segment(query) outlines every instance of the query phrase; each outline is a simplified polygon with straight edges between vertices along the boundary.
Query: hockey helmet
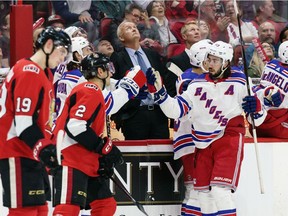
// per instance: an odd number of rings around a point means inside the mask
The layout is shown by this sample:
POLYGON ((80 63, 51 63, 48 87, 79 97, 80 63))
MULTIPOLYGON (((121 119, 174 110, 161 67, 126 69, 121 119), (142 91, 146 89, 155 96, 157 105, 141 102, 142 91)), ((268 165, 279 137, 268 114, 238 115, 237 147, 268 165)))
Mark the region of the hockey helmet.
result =
POLYGON ((43 48, 43 47, 47 41, 47 40, 52 39, 54 43, 54 46, 62 46, 67 49, 68 53, 72 52, 71 51, 71 40, 68 34, 63 31, 62 29, 58 28, 54 28, 50 26, 46 28, 39 34, 39 35, 37 40, 35 44, 36 49, 43 48))
POLYGON ((90 44, 88 40, 86 38, 82 37, 75 37, 71 39, 72 43, 72 53, 77 52, 82 56, 82 58, 86 57, 83 55, 83 48, 88 47, 86 46, 90 46, 90 44))
POLYGON ((98 53, 96 52, 85 57, 81 62, 81 70, 83 75, 86 79, 90 79, 93 78, 97 76, 97 69, 100 67, 107 71, 112 73, 112 75, 115 71, 113 63, 110 60, 107 56, 101 53, 98 53))
POLYGON ((288 64, 288 41, 284 41, 284 42, 280 44, 278 51, 278 55, 280 59, 280 63, 281 62, 284 64, 288 64))
POLYGON ((212 41, 208 39, 203 39, 205 40, 201 40, 191 46, 189 54, 190 62, 193 66, 198 67, 202 67, 202 62, 205 60, 206 54, 210 47, 213 43, 212 41))
POLYGON ((222 41, 217 41, 211 45, 206 55, 206 58, 208 55, 212 55, 220 58, 223 60, 223 64, 222 62, 223 66, 227 60, 228 61, 231 62, 233 57, 233 47, 229 44, 222 41))

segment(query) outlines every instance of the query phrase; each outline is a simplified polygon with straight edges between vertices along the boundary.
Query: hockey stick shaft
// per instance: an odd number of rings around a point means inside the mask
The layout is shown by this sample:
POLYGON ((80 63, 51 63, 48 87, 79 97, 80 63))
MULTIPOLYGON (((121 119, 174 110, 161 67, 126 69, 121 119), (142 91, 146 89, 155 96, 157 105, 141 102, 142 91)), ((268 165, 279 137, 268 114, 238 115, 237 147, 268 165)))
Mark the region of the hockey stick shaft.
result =
POLYGON ((109 177, 119 189, 121 189, 126 195, 137 207, 141 212, 147 216, 149 216, 146 212, 144 208, 139 202, 135 200, 132 196, 127 190, 125 187, 120 184, 111 176, 109 176, 109 177))
MULTIPOLYGON (((249 81, 246 58, 244 46, 244 43, 242 35, 241 24, 240 17, 238 9, 236 0, 234 0, 234 9, 237 17, 237 21, 239 30, 240 40, 242 55, 243 62, 244 68, 244 73, 246 77, 246 79, 248 95, 251 96, 253 93, 250 86, 251 84, 249 81)), ((259 157, 259 147, 258 143, 256 130, 255 125, 255 121, 253 115, 254 114, 250 114, 251 120, 252 130, 252 134, 254 143, 256 160, 257 164, 258 174, 260 186, 260 190, 261 194, 264 194, 264 187, 262 173, 261 165, 259 157)))

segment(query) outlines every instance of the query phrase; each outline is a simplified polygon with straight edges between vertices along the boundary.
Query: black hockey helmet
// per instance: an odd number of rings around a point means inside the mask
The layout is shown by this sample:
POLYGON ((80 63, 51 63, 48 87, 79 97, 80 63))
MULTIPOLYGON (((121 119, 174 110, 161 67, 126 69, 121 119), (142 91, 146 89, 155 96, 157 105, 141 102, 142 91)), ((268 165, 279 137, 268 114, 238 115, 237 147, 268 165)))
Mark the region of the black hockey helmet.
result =
POLYGON ((97 76, 97 69, 100 67, 109 72, 114 73, 115 70, 112 62, 111 62, 109 57, 101 53, 96 52, 94 53, 89 55, 84 58, 81 62, 81 71, 83 75, 87 80, 93 78, 97 76))
POLYGON ((46 43, 48 39, 52 39, 55 47, 60 46, 62 46, 66 48, 69 54, 70 52, 71 54, 71 40, 68 34, 61 29, 59 28, 53 28, 52 26, 48 26, 50 27, 45 28, 39 35, 37 40, 35 44, 36 49, 44 48, 43 47, 45 43, 46 43))

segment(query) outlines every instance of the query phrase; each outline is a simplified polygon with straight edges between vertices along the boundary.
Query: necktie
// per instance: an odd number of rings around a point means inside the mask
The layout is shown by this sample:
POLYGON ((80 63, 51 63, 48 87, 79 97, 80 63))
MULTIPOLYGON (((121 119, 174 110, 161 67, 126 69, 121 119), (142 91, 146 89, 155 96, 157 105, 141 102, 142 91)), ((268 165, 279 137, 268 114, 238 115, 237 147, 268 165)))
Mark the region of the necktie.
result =
MULTIPOLYGON (((138 51, 136 51, 135 54, 137 56, 137 60, 140 67, 142 71, 146 74, 147 68, 146 64, 145 63, 143 58, 142 57, 141 53, 138 51)), ((151 94, 148 94, 146 99, 144 99, 141 101, 141 105, 149 105, 154 104, 154 102, 153 98, 151 94)))
POLYGON ((138 51, 136 51, 135 54, 137 56, 137 60, 140 67, 142 71, 146 74, 147 68, 147 67, 145 63, 143 58, 142 57, 141 53, 138 51))

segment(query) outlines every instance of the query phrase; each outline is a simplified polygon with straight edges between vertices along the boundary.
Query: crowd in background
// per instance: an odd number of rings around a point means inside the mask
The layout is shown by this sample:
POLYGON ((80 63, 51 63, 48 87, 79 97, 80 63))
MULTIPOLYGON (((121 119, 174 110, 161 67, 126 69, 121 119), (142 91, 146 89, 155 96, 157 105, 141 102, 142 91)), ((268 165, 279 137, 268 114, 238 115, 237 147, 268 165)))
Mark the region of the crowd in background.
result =
MULTIPOLYGON (((141 34, 141 46, 155 50, 163 56, 165 61, 185 50, 185 40, 181 31, 181 27, 187 22, 192 21, 196 21, 200 31, 201 39, 208 38, 215 42, 220 39, 233 45, 235 52, 234 63, 238 65, 238 60, 240 56, 239 42, 239 33, 236 15, 234 9, 233 1, 222 0, 222 1, 203 0, 195 1, 170 1, 159 0, 153 1, 149 0, 143 1, 97 1, 23 1, 25 4, 33 4, 34 22, 42 16, 45 20, 45 26, 52 25, 64 28, 71 26, 81 27, 87 31, 89 41, 97 45, 100 39, 104 37, 111 43, 115 51, 120 51, 123 47, 116 35, 117 26, 124 20, 128 20, 134 22, 137 26, 141 34)), ((252 42, 252 38, 259 38, 261 43, 265 41, 272 45, 275 52, 277 52, 277 47, 280 42, 288 37, 284 31, 287 24, 287 9, 288 5, 287 1, 238 1, 241 18, 241 25, 243 38, 247 52, 247 64, 253 68, 257 56, 251 61, 254 49, 252 42), (267 20, 271 26, 267 27, 263 25, 267 20)), ((10 28, 9 15, 9 9, 10 1, 0 1, 1 7, 1 34, 0 38, 1 58, 1 67, 9 67, 9 32, 10 28)))

